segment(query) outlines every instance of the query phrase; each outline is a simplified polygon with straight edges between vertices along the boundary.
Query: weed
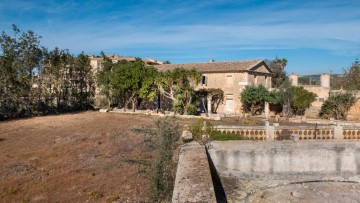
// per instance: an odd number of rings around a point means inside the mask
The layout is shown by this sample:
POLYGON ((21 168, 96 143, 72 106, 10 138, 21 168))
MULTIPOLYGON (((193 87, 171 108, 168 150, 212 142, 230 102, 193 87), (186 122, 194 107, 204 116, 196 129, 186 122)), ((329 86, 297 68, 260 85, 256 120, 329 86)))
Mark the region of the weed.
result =
POLYGON ((245 139, 243 135, 232 133, 222 133, 218 131, 214 131, 212 132, 211 132, 210 136, 211 140, 217 140, 221 141, 232 140, 243 140, 245 139))
POLYGON ((193 141, 193 138, 184 138, 184 137, 180 140, 184 143, 187 143, 193 141))
POLYGON ((154 202, 165 202, 171 198, 171 196, 174 184, 176 168, 176 165, 173 160, 173 156, 174 152, 177 147, 177 142, 179 138, 180 133, 179 126, 176 122, 176 118, 165 118, 167 119, 159 120, 155 121, 155 128, 151 128, 145 127, 132 130, 139 132, 150 135, 152 135, 151 141, 157 149, 158 151, 156 158, 152 165, 151 186, 152 193, 151 200, 154 202))
POLYGON ((105 201, 110 203, 116 201, 120 199, 120 196, 117 195, 113 195, 109 197, 106 199, 107 200, 105 201))
POLYGON ((24 197, 21 201, 21 203, 29 203, 31 201, 29 199, 25 198, 24 197))
POLYGON ((18 188, 11 186, 13 187, 8 187, 4 189, 5 194, 9 195, 13 195, 17 193, 19 190, 18 188))
POLYGON ((263 124, 263 122, 260 118, 254 117, 246 117, 245 119, 244 117, 243 124, 247 125, 250 125, 263 124))
POLYGON ((213 131, 213 127, 211 123, 202 118, 198 119, 197 120, 194 124, 193 124, 189 126, 189 131, 192 133, 194 140, 199 141, 202 139, 202 135, 208 135, 213 131))
POLYGON ((99 199, 103 197, 104 196, 103 193, 102 193, 98 191, 90 191, 92 192, 88 192, 87 195, 94 198, 99 199))
POLYGON ((125 159, 124 162, 132 164, 135 164, 148 165, 148 166, 151 165, 149 161, 140 159, 125 159))
MULTIPOLYGON (((210 122, 200 118, 193 124, 189 126, 189 131, 193 134, 194 140, 199 141, 203 144, 209 143, 212 140, 219 140, 223 141, 228 140, 241 140, 245 139, 243 135, 236 134, 232 133, 228 133, 224 134, 220 132, 213 128, 212 124, 210 122), (206 139, 203 138, 202 135, 209 135, 210 140, 206 139)), ((253 123, 259 121, 251 119, 248 121, 253 123)))

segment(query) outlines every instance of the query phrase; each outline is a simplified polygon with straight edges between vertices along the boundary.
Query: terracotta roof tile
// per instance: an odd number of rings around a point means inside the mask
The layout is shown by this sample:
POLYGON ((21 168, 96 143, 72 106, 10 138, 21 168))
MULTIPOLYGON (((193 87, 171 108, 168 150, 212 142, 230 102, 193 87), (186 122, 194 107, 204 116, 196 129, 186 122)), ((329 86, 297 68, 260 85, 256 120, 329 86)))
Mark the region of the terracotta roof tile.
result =
POLYGON ((153 66, 155 67, 160 71, 165 71, 181 67, 187 69, 191 69, 195 68, 197 70, 201 72, 238 72, 247 71, 263 62, 263 60, 246 60, 242 61, 222 62, 195 63, 181 64, 166 64, 153 66))

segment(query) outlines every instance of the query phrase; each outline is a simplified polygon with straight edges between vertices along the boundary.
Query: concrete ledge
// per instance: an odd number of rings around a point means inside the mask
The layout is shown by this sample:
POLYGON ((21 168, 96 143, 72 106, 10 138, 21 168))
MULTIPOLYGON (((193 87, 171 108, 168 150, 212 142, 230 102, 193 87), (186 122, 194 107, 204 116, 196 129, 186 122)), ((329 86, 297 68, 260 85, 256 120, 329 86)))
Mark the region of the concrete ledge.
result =
POLYGON ((183 145, 180 150, 179 159, 176 176, 175 183, 172 200, 173 203, 192 202, 216 202, 216 198, 212 180, 210 170, 206 153, 205 147, 196 142, 190 142, 190 143, 183 145))
POLYGON ((221 120, 221 115, 215 114, 209 115, 211 116, 185 115, 174 114, 174 112, 168 112, 164 114, 160 113, 157 113, 151 110, 136 110, 134 113, 132 110, 128 109, 125 111, 122 109, 115 109, 111 111, 106 111, 112 113, 129 114, 133 114, 137 115, 138 114, 143 115, 147 115, 164 117, 169 116, 169 117, 176 116, 174 117, 185 119, 191 119, 195 118, 196 119, 201 118, 209 120, 221 120))
POLYGON ((295 143, 290 141, 276 142, 227 141, 227 142, 214 141, 211 143, 212 147, 208 151, 217 171, 224 175, 230 175, 244 179, 263 178, 289 179, 295 177, 300 178, 309 178, 313 180, 323 179, 325 177, 332 177, 336 176, 347 177, 360 176, 360 142, 356 141, 320 140, 322 141, 304 141, 295 143))

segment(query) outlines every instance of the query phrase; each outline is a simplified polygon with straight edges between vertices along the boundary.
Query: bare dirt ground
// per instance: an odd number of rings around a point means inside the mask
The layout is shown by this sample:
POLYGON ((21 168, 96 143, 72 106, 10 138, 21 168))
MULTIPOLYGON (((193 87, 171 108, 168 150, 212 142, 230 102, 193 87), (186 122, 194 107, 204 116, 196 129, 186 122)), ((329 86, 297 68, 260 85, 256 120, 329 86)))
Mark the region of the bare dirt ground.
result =
MULTIPOLYGON (((0 123, 0 202, 110 202, 114 201, 123 202, 144 202, 149 201, 150 191, 150 165, 154 158, 155 150, 144 142, 144 135, 135 133, 130 129, 141 126, 151 126, 158 117, 135 115, 125 115, 113 113, 83 112, 83 113, 41 117, 0 123)), ((192 121, 178 121, 182 124, 192 121)))
MULTIPOLYGON (((132 128, 142 126, 151 126, 159 117, 155 116, 135 115, 111 113, 84 112, 73 114, 57 115, 10 121, 0 123, 0 202, 110 202, 114 201, 121 202, 148 202, 151 194, 150 167, 156 153, 155 149, 144 142, 145 135, 132 132, 132 128)), ((262 119, 226 118, 221 121, 210 121, 214 125, 263 125, 262 119)), ((177 122, 181 125, 194 123, 195 119, 178 119, 177 122)))
POLYGON ((228 202, 250 202, 259 203, 286 202, 307 203, 328 202, 334 203, 343 202, 345 203, 360 202, 360 184, 357 179, 348 179, 340 177, 335 177, 332 181, 330 177, 323 180, 317 180, 313 181, 297 179, 289 180, 270 180, 260 179, 244 180, 233 177, 221 176, 222 182, 227 198, 228 202))

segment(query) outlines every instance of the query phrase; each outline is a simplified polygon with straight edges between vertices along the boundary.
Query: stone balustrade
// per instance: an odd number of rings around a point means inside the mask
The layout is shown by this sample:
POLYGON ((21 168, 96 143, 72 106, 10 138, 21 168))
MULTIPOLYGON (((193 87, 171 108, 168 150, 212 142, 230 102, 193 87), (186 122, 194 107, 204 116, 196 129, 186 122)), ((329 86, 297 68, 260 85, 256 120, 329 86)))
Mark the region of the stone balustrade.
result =
POLYGON ((247 140, 289 140, 291 135, 297 135, 299 140, 315 140, 338 139, 360 139, 360 127, 356 126, 343 126, 339 124, 330 126, 317 126, 319 125, 311 126, 279 126, 276 124, 271 126, 267 121, 264 126, 223 126, 225 125, 214 126, 214 129, 224 134, 238 134, 242 136, 247 140))

